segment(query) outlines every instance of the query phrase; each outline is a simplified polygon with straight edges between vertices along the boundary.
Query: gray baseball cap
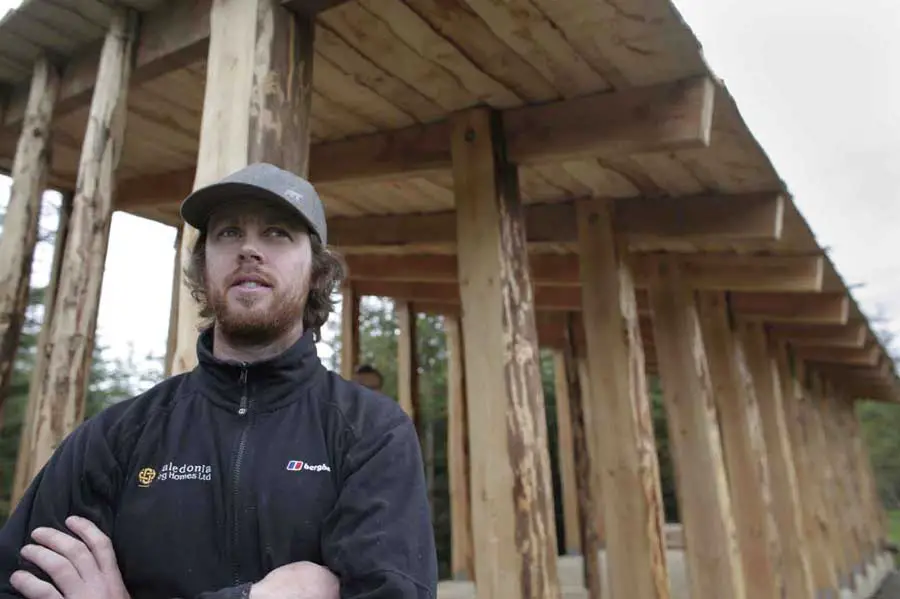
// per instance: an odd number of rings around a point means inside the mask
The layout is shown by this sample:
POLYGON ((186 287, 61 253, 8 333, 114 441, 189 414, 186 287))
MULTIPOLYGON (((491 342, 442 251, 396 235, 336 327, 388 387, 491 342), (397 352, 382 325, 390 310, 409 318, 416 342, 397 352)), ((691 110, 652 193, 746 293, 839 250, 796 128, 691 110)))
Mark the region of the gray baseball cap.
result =
POLYGON ((327 244, 327 229, 323 203, 312 184, 291 172, 267 163, 254 163, 216 182, 194 191, 183 200, 180 209, 181 215, 185 222, 199 230, 204 229, 211 213, 224 202, 232 199, 252 197, 272 200, 292 209, 305 220, 312 232, 318 236, 323 244, 327 244))

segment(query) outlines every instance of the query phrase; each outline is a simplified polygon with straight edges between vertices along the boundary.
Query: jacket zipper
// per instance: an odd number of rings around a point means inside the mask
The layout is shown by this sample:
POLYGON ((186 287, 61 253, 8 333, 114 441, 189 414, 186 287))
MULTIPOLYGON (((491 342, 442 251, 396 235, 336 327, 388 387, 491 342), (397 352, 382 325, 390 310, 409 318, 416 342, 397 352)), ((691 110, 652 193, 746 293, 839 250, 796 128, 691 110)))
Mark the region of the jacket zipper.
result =
MULTIPOLYGON (((249 420, 246 420, 242 429, 232 475, 233 510, 232 551, 233 582, 235 586, 240 585, 239 543, 239 487, 242 461, 246 445, 247 435, 249 427, 249 420)), ((248 396, 247 373, 247 364, 242 362, 240 374, 241 394, 240 404, 236 414, 243 417, 248 414, 250 401, 248 396)))

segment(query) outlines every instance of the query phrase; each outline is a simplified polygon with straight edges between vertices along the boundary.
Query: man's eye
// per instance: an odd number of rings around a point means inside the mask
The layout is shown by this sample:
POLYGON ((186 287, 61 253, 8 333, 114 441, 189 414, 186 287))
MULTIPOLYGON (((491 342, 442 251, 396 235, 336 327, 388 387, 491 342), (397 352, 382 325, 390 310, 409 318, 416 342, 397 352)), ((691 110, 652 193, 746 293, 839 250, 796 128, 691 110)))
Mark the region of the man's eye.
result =
POLYGON ((270 235, 277 236, 290 237, 287 231, 283 229, 274 227, 267 230, 267 234, 270 235))

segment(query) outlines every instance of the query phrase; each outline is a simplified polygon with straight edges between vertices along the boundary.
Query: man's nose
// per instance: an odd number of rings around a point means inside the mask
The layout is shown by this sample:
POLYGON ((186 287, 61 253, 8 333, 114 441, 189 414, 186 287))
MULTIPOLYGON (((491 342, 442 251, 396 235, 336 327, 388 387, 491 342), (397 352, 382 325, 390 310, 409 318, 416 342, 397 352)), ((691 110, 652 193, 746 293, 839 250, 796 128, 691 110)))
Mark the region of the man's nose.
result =
POLYGON ((239 257, 242 262, 243 261, 253 260, 258 261, 262 261, 262 256, 252 241, 248 240, 241 246, 239 257))

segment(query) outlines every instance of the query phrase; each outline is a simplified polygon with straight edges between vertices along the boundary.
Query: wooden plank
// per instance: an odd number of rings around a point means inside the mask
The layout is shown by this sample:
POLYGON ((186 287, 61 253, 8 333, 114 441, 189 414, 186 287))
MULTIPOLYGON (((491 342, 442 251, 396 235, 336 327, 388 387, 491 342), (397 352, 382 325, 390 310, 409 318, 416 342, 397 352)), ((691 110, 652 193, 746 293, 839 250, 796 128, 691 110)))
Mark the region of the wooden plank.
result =
MULTIPOLYGON (((311 103, 314 27, 313 21, 290 13, 275 0, 244 0, 214 4, 210 16, 210 36, 203 115, 194 187, 204 186, 253 162, 268 162, 305 176, 309 167, 309 120, 311 103)), ((199 322, 196 303, 185 286, 181 286, 179 304, 179 330, 173 373, 178 374, 190 370, 196 363, 196 339, 199 322)), ((197 238, 197 231, 185 224, 181 251, 188 256, 197 238)))
POLYGON ((467 398, 465 394, 464 341, 459 317, 455 315, 445 315, 443 321, 446 339, 448 402, 447 407, 448 429, 448 467, 451 519, 451 571, 454 579, 474 581, 475 570, 470 501, 470 478, 471 460, 469 447, 467 398))
POLYGON ((579 370, 574 341, 575 315, 570 311, 565 317, 563 361, 566 394, 569 400, 569 423, 571 431, 576 493, 578 508, 578 534, 584 558, 584 582, 589 599, 602 599, 602 583, 599 557, 601 546, 600 530, 602 519, 600 515, 600 486, 602 482, 596 453, 591 451, 591 433, 598 425, 590 410, 590 390, 581 384, 587 381, 579 370))
POLYGON ((113 209, 114 176, 119 161, 124 133, 129 81, 133 63, 139 15, 131 9, 117 8, 104 41, 87 129, 85 133, 71 218, 70 232, 66 240, 58 292, 49 337, 46 375, 40 382, 35 431, 31 448, 30 479, 43 467, 58 445, 83 418, 95 329, 113 209))
POLYGON ((784 401, 781 383, 782 375, 763 326, 758 323, 739 321, 737 325, 737 335, 743 348, 751 384, 755 387, 761 419, 761 427, 770 475, 772 498, 771 508, 782 551, 781 568, 785 583, 783 596, 801 599, 815 599, 815 590, 809 556, 811 550, 804 529, 794 458, 788 434, 784 401))
POLYGON ((602 510, 610 588, 613 596, 640 599, 667 599, 669 594, 659 473, 646 380, 644 353, 639 330, 637 300, 626 251, 616 238, 611 206, 605 201, 578 203, 578 225, 580 253, 583 257, 580 270, 582 282, 581 303, 585 308, 583 313, 592 419, 603 424, 612 434, 594 435, 588 451, 601 464, 603 497, 602 510))
POLYGON ((675 467, 679 509, 684 530, 691 595, 695 597, 727 597, 742 599, 747 596, 736 539, 734 518, 728 490, 708 364, 707 351, 700 331, 697 312, 690 290, 684 285, 676 265, 661 263, 649 295, 652 311, 664 400, 675 467))
POLYGON ((781 568, 782 550, 773 514, 773 491, 757 392, 748 364, 747 353, 732 330, 726 295, 721 292, 697 293, 697 312, 712 385, 713 397, 719 424, 729 490, 732 502, 744 583, 749 597, 778 598, 785 596, 784 573, 781 568))
POLYGON ((167 341, 166 352, 164 362, 164 376, 167 377, 171 376, 177 341, 178 323, 178 313, 179 287, 181 280, 181 272, 183 265, 182 260, 181 245, 183 229, 178 228, 176 234, 174 245, 174 252, 172 286, 170 298, 170 306, 169 325, 167 333, 167 341))
POLYGON ((422 415, 419 402, 418 367, 416 333, 416 314, 410 302, 398 300, 395 304, 395 313, 398 324, 399 333, 397 341, 397 378, 398 402, 403 409, 415 423, 420 440, 424 431, 422 424, 422 415))
POLYGON ((38 236, 42 199, 49 169, 50 147, 50 127, 59 87, 59 73, 47 57, 41 57, 35 64, 32 75, 24 126, 18 141, 12 169, 12 181, 0 239, 0 421, 2 421, 3 407, 10 385, 27 307, 33 259, 38 236))
POLYGON ((348 0, 282 0, 282 5, 290 11, 298 13, 303 16, 308 17, 313 17, 317 14, 335 7, 347 1, 348 0))
MULTIPOLYGON (((821 259, 816 257, 715 255, 711 254, 684 255, 675 258, 682 266, 687 284, 694 289, 717 291, 752 291, 813 292, 821 289, 821 259)), ((364 280, 451 282, 458 280, 457 258, 451 254, 410 254, 386 255, 353 253, 345 257, 351 278, 364 280)), ((532 278, 536 284, 579 285, 580 258, 573 254, 533 254, 528 257, 532 278)), ((658 256, 636 254, 632 259, 635 286, 645 289, 658 256)))
POLYGON ((523 219, 514 168, 504 161, 503 136, 496 116, 480 108, 455 116, 452 138, 453 167, 458 220, 460 284, 464 339, 479 339, 479 343, 465 343, 466 396, 492 397, 492 401, 469 402, 470 451, 479 458, 472 461, 472 522, 478 597, 482 599, 510 596, 554 599, 559 597, 556 538, 545 413, 534 318, 534 300, 528 271, 523 219))
POLYGON ((846 293, 838 292, 829 293, 734 293, 731 299, 733 308, 743 314, 746 318, 771 322, 792 322, 808 324, 843 325, 848 322, 849 302, 846 293))
POLYGON ((879 347, 873 343, 863 348, 821 347, 797 347, 794 352, 798 357, 810 363, 836 363, 854 366, 874 366, 878 364, 882 354, 879 347))
MULTIPOLYGON (((578 494, 576 482, 575 454, 569 390, 564 347, 553 350, 553 361, 557 424, 557 442, 558 468, 560 480, 565 548, 565 553, 569 555, 580 555, 582 551, 578 494)), ((538 340, 541 347, 547 347, 538 323, 538 340)))
MULTIPOLYGON (((631 251, 653 251, 673 245, 701 244, 709 241, 726 242, 738 247, 743 243, 754 244, 764 242, 777 243, 780 237, 783 199, 778 193, 730 196, 699 196, 659 199, 623 199, 615 201, 614 212, 615 231, 627 239, 631 251)), ((397 246, 411 249, 418 245, 456 245, 455 215, 452 211, 419 215, 395 215, 335 218, 328 223, 331 244, 346 251, 375 246, 397 246)), ((524 208, 528 243, 574 243, 577 237, 573 202, 528 206, 524 208)))
POLYGON ((352 282, 346 281, 342 288, 341 335, 341 351, 340 366, 341 376, 347 380, 353 380, 356 367, 358 366, 360 355, 360 340, 359 329, 360 307, 360 297, 353 285, 352 282))
POLYGON ((35 359, 29 383, 29 393, 25 418, 22 425, 10 498, 10 514, 14 510, 32 479, 31 461, 33 457, 30 449, 33 445, 36 426, 36 414, 39 404, 40 383, 46 375, 48 347, 55 303, 58 290, 73 203, 73 193, 65 192, 62 196, 58 217, 58 223, 54 241, 54 248, 50 274, 44 297, 42 322, 36 345, 35 359))
POLYGON ((770 333, 775 339, 787 341, 795 348, 806 347, 849 348, 863 348, 868 337, 868 331, 865 323, 851 320, 845 325, 829 325, 777 324, 771 325, 769 329, 770 333))

